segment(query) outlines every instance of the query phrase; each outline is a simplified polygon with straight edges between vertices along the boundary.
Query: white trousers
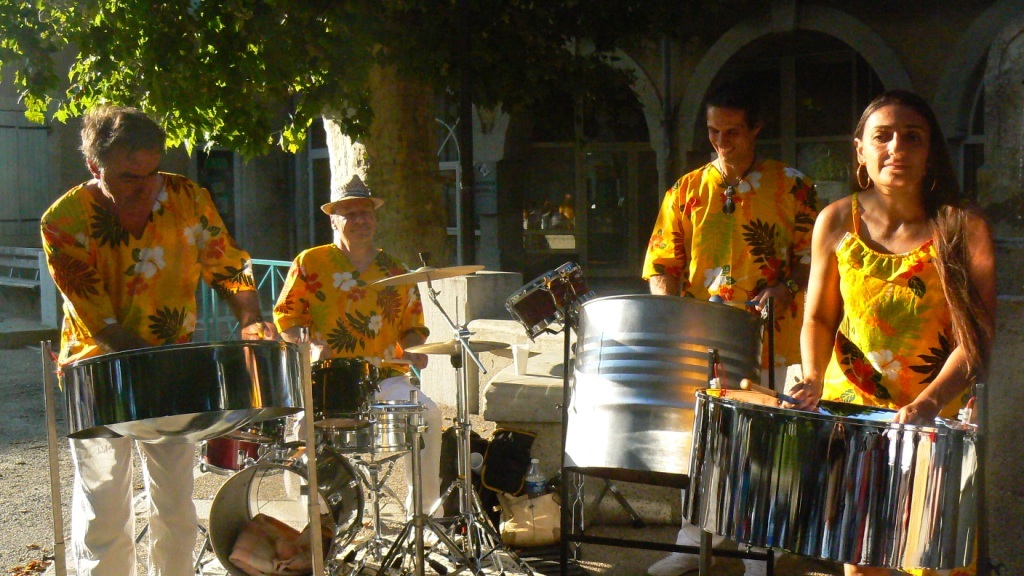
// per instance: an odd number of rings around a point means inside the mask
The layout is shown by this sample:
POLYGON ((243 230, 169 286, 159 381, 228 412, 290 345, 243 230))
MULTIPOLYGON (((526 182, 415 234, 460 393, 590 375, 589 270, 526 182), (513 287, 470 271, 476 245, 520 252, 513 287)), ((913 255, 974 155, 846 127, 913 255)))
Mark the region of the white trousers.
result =
MULTIPOLYGON (((75 473, 71 513, 71 550, 78 576, 134 576, 136 563, 134 537, 135 519, 133 506, 132 475, 133 441, 126 438, 69 440, 75 473)), ((195 445, 138 443, 149 506, 150 576, 189 576, 193 574, 193 556, 198 531, 196 510, 193 500, 195 445)))
MULTIPOLYGON (((426 429, 423 435, 423 447, 420 452, 424 513, 440 498, 440 465, 442 414, 436 404, 418 388, 412 385, 408 376, 400 375, 385 379, 379 383, 380 391, 374 396, 379 402, 388 400, 409 402, 411 390, 419 391, 418 402, 425 408, 422 416, 426 429)), ((413 471, 411 453, 403 457, 406 471, 408 491, 405 506, 410 516, 414 511, 411 491, 413 471)), ((305 441, 302 413, 300 413, 294 434, 289 437, 305 441)))

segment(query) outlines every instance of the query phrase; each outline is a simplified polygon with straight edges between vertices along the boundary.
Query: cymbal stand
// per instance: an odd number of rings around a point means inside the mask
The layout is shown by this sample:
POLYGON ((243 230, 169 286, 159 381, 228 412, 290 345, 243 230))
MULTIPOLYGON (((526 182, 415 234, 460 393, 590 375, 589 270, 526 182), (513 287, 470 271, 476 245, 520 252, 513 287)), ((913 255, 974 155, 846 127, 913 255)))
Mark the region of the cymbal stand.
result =
MULTIPOLYGON (((468 415, 468 375, 465 370, 465 362, 467 358, 472 360, 485 375, 487 370, 469 344, 470 333, 467 327, 456 324, 446 312, 438 300, 439 291, 435 290, 429 278, 426 280, 428 297, 452 330, 454 338, 458 342, 462 353, 451 356, 451 362, 458 375, 456 416, 453 422, 457 432, 457 477, 440 501, 441 503, 453 488, 459 491, 459 513, 452 526, 452 535, 459 534, 463 536, 460 547, 445 534, 439 534, 443 542, 456 557, 452 559, 457 565, 460 561, 465 568, 476 574, 483 574, 483 563, 489 560, 497 572, 504 572, 503 556, 511 563, 527 574, 532 574, 530 568, 510 550, 504 544, 484 513, 482 505, 472 485, 472 474, 470 462, 471 446, 471 426, 468 415)), ((426 267, 426 255, 421 253, 420 257, 426 267)))

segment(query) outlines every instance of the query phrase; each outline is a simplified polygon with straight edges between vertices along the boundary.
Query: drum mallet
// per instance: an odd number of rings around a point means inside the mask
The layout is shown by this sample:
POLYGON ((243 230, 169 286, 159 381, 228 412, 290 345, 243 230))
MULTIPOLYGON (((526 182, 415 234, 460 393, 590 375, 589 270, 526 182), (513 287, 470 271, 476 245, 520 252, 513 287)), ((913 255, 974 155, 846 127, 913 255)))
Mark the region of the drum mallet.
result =
POLYGON ((748 378, 743 378, 740 383, 741 389, 753 391, 773 397, 785 402, 796 405, 798 401, 792 397, 783 393, 771 389, 752 382, 748 378))

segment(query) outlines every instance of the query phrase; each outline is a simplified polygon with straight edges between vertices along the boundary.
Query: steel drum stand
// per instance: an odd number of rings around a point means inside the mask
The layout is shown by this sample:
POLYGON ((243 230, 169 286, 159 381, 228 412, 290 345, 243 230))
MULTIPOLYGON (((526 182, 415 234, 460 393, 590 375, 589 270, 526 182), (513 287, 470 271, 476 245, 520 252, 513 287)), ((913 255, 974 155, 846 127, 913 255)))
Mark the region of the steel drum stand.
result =
POLYGON ((51 509, 54 533, 54 567, 56 576, 67 576, 66 551, 60 485, 55 409, 54 386, 57 375, 57 365, 49 341, 40 341, 43 379, 48 451, 51 498, 51 509))
MULTIPOLYGON (((439 292, 434 289, 428 276, 426 280, 428 297, 451 328, 461 350, 461 354, 451 355, 451 362, 458 372, 457 401, 457 412, 454 422, 457 433, 457 477, 445 494, 434 507, 435 509, 454 489, 459 491, 459 513, 451 526, 452 536, 461 535, 461 543, 457 543, 442 531, 436 530, 440 539, 454 556, 453 561, 475 574, 484 574, 483 568, 485 561, 489 561, 497 572, 506 572, 503 558, 526 574, 533 575, 532 570, 516 554, 506 547, 483 511, 483 507, 472 485, 472 474, 470 462, 471 446, 471 426, 468 415, 468 375, 465 370, 465 358, 471 359, 483 373, 488 373, 478 356, 470 347, 468 329, 455 323, 445 311, 437 299, 439 292)), ((420 522, 433 527, 437 524, 430 517, 416 521, 418 531, 420 522)), ((415 466, 418 462, 418 450, 413 450, 415 466)), ((420 554, 419 535, 417 535, 417 554, 420 554)), ((425 265, 426 254, 419 254, 425 265)), ((418 568, 423 569, 420 561, 418 568)))
POLYGON ((996 569, 989 554, 988 537, 986 486, 985 466, 987 461, 987 436, 989 431, 988 390, 986 383, 978 381, 975 385, 975 410, 980 415, 977 422, 976 443, 977 462, 975 475, 977 486, 976 504, 977 526, 976 544, 977 562, 976 568, 978 576, 989 576, 996 569))

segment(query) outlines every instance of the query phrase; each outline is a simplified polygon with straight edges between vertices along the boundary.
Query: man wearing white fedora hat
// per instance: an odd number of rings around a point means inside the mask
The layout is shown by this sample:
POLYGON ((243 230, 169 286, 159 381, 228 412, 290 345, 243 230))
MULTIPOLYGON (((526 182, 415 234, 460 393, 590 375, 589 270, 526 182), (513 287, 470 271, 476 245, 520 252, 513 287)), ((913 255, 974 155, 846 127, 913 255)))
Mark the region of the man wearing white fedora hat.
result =
MULTIPOLYGON (((337 231, 334 243, 315 247, 301 252, 294 260, 274 309, 274 319, 285 341, 300 341, 302 328, 308 328, 313 362, 334 358, 361 358, 381 367, 385 377, 379 384, 378 401, 408 401, 410 391, 418 389, 409 379, 409 367, 426 368, 428 356, 403 351, 410 347, 424 343, 429 332, 424 323, 422 302, 416 284, 383 286, 372 286, 376 281, 408 272, 408 268, 376 245, 376 212, 385 202, 374 196, 358 175, 354 175, 338 192, 335 199, 320 208, 329 215, 332 228, 337 231)), ((430 507, 439 497, 440 485, 439 470, 442 416, 435 403, 420 391, 419 401, 425 408, 423 416, 427 428, 421 453, 424 504, 430 507)), ((410 486, 412 475, 411 458, 406 455, 405 462, 410 486)), ((405 507, 412 513, 411 489, 405 507)))

